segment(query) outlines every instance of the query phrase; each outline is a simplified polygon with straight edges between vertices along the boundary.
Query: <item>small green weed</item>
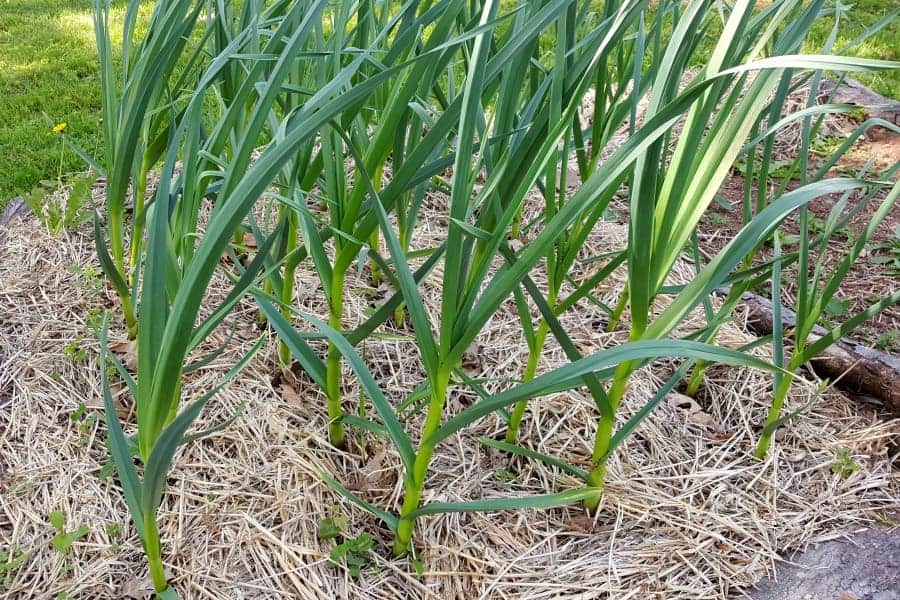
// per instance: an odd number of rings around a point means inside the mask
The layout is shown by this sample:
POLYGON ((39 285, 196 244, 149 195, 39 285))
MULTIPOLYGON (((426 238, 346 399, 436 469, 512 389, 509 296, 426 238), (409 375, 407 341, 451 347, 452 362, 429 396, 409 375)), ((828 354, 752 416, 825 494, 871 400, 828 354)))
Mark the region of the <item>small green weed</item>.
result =
POLYGON ((374 547, 374 541, 369 535, 364 533, 354 537, 347 538, 343 536, 349 524, 349 518, 343 515, 337 515, 320 520, 317 529, 317 536, 321 541, 333 539, 338 542, 332 549, 330 553, 330 560, 337 565, 345 563, 351 575, 356 578, 369 562, 369 553, 374 547))
POLYGON ((876 244, 870 246, 870 263, 883 266, 890 273, 894 275, 900 275, 900 225, 895 227, 894 234, 887 241, 876 244))
POLYGON ((849 299, 845 299, 831 298, 825 307, 825 314, 831 317, 838 317, 844 315, 849 307, 851 302, 849 299))
POLYGON ((425 567, 423 562, 419 559, 413 559, 411 562, 414 569, 417 575, 421 577, 425 574, 425 567))
POLYGON ((91 190, 96 179, 96 175, 80 175, 71 179, 71 187, 66 195, 61 182, 42 181, 29 193, 24 194, 23 198, 28 206, 53 237, 57 236, 64 230, 75 230, 92 219, 92 199, 91 190))
POLYGON ((882 333, 875 339, 874 346, 878 349, 891 352, 896 352, 900 351, 900 330, 894 329, 882 333))
POLYGON ((501 487, 505 489, 509 489, 513 486, 511 485, 516 482, 517 478, 515 474, 504 468, 498 468, 495 472, 495 476, 500 483, 501 487))
POLYGON ((318 525, 317 534, 318 539, 323 541, 340 537, 348 526, 349 522, 348 517, 341 515, 330 517, 321 520, 318 525))
POLYGON ((102 270, 91 266, 82 267, 73 264, 67 266, 67 271, 72 274, 80 276, 82 289, 87 292, 98 292, 102 290, 104 286, 102 270))
POLYGON ((706 225, 719 228, 725 226, 728 222, 727 216, 719 212, 709 211, 704 215, 703 220, 706 225))
POLYGON ((0 590, 7 588, 11 583, 17 570, 27 562, 29 556, 14 544, 6 549, 0 549, 0 590))
POLYGON ((886 527, 895 527, 897 524, 887 513, 883 512, 876 512, 873 516, 876 522, 886 527))
POLYGON ((99 331, 105 317, 109 312, 98 307, 93 307, 88 310, 85 319, 85 324, 88 329, 89 330, 96 335, 99 331))
POLYGON ((102 480, 110 479, 115 473, 115 465, 113 461, 109 460, 103 464, 98 474, 98 478, 102 480))
POLYGON ((123 532, 121 525, 115 522, 108 522, 105 526, 105 531, 111 541, 109 548, 110 552, 114 554, 118 553, 123 532))
POLYGON ((347 538, 341 543, 332 548, 330 555, 331 561, 338 564, 345 562, 350 573, 354 577, 359 576, 360 572, 369 562, 369 554, 374 547, 374 539, 369 535, 364 533, 352 538, 347 538))
POLYGON ((87 359, 87 350, 80 345, 85 339, 79 335, 65 346, 63 350, 64 355, 69 358, 72 363, 77 364, 85 362, 87 359))
POLYGON ((30 479, 24 479, 11 485, 9 489, 10 493, 17 497, 21 497, 25 495, 29 492, 32 483, 30 479))
POLYGON ((95 426, 100 419, 100 414, 96 411, 88 409, 84 403, 80 403, 77 409, 69 416, 71 423, 76 424, 80 437, 79 445, 86 446, 90 439, 90 434, 93 430, 95 426))
POLYGON ((83 525, 72 531, 66 531, 65 522, 65 514, 61 511, 52 511, 48 516, 49 523, 53 526, 57 533, 52 540, 53 547, 59 552, 64 555, 68 555, 74 542, 90 533, 90 529, 87 525, 83 525))
POLYGON ((849 450, 845 448, 839 448, 835 454, 835 459, 830 466, 831 472, 845 478, 860 470, 861 466, 854 460, 849 450))

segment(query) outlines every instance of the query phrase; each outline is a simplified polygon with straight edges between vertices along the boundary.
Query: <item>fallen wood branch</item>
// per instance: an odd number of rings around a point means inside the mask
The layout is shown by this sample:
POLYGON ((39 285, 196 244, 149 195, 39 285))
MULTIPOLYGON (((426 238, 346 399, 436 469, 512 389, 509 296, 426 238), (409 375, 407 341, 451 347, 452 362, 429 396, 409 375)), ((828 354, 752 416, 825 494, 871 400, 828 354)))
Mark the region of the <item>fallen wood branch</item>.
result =
MULTIPOLYGON (((896 416, 900 416, 900 358, 892 354, 876 350, 849 339, 842 338, 809 363, 819 376, 836 382, 837 387, 856 394, 862 394, 878 400, 885 408, 896 416)), ((759 295, 748 292, 742 296, 742 305, 747 309, 747 324, 756 335, 770 335, 773 330, 773 306, 771 301, 759 295)), ((793 328, 796 324, 796 314, 783 306, 782 311, 782 327, 793 328)), ((809 342, 817 340, 827 332, 823 327, 815 326, 809 342)))

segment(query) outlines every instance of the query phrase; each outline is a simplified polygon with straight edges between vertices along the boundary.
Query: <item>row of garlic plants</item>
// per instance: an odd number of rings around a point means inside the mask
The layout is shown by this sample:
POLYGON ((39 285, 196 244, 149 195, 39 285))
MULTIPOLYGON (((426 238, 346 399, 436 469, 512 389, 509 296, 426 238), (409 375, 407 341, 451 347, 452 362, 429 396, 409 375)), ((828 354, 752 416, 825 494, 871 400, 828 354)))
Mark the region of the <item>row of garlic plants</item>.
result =
POLYGON ((608 457, 693 366, 690 387, 699 386, 706 363, 720 362, 776 372, 773 410, 759 447, 763 454, 796 368, 858 323, 899 299, 889 297, 810 345, 804 337, 899 193, 886 177, 827 178, 827 165, 812 172, 804 158, 794 165, 803 180, 792 188, 772 176, 772 142, 781 128, 802 119, 804 152, 822 116, 848 107, 812 104, 798 115, 784 115, 785 98, 797 87, 797 77, 892 68, 882 61, 798 53, 812 23, 828 10, 824 1, 778 0, 760 9, 747 0, 730 5, 709 0, 592 2, 587 0, 408 0, 404 2, 297 0, 159 0, 145 26, 139 27, 139 1, 127 3, 119 68, 110 40, 108 0, 95 0, 95 23, 100 54, 105 155, 93 165, 106 176, 106 203, 95 222, 97 249, 130 335, 137 339, 137 370, 131 374, 102 341, 102 362, 111 361, 136 402, 136 435, 117 417, 104 368, 108 446, 159 597, 177 597, 166 576, 156 517, 176 449, 204 435, 188 432, 208 401, 254 357, 266 336, 225 375, 219 387, 198 398, 182 398, 183 377, 210 359, 193 355, 247 294, 257 299, 261 316, 280 339, 279 360, 285 369, 295 361, 325 393, 331 443, 344 448, 348 426, 391 440, 404 472, 398 506, 375 506, 325 475, 334 490, 378 517, 393 533, 396 556, 410 552, 417 519, 441 512, 539 508, 582 502, 588 511, 600 506, 608 457), (794 357, 786 361, 779 341, 774 363, 711 343, 742 292, 797 262, 801 275, 847 217, 837 209, 823 234, 815 236, 802 224, 798 251, 767 257, 760 252, 785 218, 799 210, 804 225, 807 203, 826 194, 885 199, 838 272, 825 278, 819 261, 801 296, 794 357), (584 481, 584 486, 532 496, 461 502, 422 502, 432 459, 442 442, 494 413, 507 420, 507 439, 482 442, 556 466, 584 481), (586 466, 539 454, 519 442, 521 421, 534 398, 585 387, 598 407, 593 456, 586 466), (493 315, 511 299, 518 308, 529 358, 519 381, 491 395, 461 372, 461 361, 493 315), (683 287, 666 287, 667 276, 694 236, 698 223, 737 161, 745 161, 744 228, 683 287), (425 378, 407 402, 393 404, 356 349, 390 319, 412 330, 425 378), (627 287, 609 312, 611 325, 628 309, 629 342, 584 357, 559 318, 590 300, 620 265, 627 270, 627 287), (629 199, 628 244, 585 277, 575 278, 583 246, 617 194, 629 199), (616 414, 635 370, 665 356, 685 359, 684 365, 643 409, 616 430, 616 414), (344 328, 347 273, 362 262, 396 291, 355 329, 344 328), (409 251, 425 198, 436 190, 447 197, 445 229, 437 247, 409 251), (321 320, 294 303, 296 270, 304 261, 312 265, 329 311, 321 320), (342 370, 346 363, 365 394, 365 416, 344 409, 342 370), (436 272, 442 287, 437 320, 430 319, 419 283, 436 272), (551 334, 565 352, 569 364, 541 372, 541 355, 551 334), (454 415, 446 407, 453 386, 471 386, 480 400, 454 415), (703 305, 709 324, 685 338, 672 337, 691 311, 703 305), (210 280, 223 269, 233 288, 216 306, 206 306, 210 280), (537 189, 544 200, 539 218, 524 223, 526 198, 537 189), (708 298, 715 289, 730 284, 732 292, 717 312, 708 298), (662 294, 671 300, 658 315, 651 307, 662 294), (147 193, 150 172, 158 173, 159 185, 147 193), (542 289, 532 277, 540 271, 548 282, 542 289))

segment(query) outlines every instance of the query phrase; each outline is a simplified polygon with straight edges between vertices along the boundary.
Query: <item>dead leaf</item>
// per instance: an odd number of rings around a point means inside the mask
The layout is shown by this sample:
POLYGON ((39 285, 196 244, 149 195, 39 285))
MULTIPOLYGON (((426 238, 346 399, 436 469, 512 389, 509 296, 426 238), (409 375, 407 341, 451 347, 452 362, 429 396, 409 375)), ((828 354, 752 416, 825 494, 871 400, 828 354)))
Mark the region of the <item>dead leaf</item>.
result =
POLYGON ((283 399, 289 404, 293 406, 299 406, 302 404, 302 400, 296 389, 287 383, 283 383, 279 386, 279 390, 283 399))
POLYGON ((724 442, 729 440, 734 437, 734 433, 726 431, 717 432, 711 433, 705 438, 708 440, 714 442, 724 442))
POLYGON ((677 392, 672 392, 666 403, 673 409, 686 412, 686 422, 689 424, 697 425, 714 434, 713 439, 719 441, 724 441, 731 437, 717 421, 713 416, 703 410, 700 404, 696 402, 693 398, 677 392))
POLYGON ((128 340, 126 341, 120 341, 111 343, 109 347, 112 351, 118 355, 127 369, 134 372, 137 368, 137 353, 135 340, 128 340))
POLYGON ((393 487, 397 479, 397 474, 395 470, 386 467, 385 459, 389 456, 385 448, 380 448, 375 454, 367 463, 364 472, 365 483, 369 489, 384 489, 393 487))
POLYGON ((701 411, 692 412, 687 417, 687 422, 691 424, 697 425, 715 433, 722 433, 725 431, 712 415, 701 410, 701 411))
POLYGON ((701 407, 693 398, 677 392, 671 392, 667 401, 667 403, 670 408, 687 411, 688 413, 692 413, 702 411, 701 407))
POLYGON ((360 472, 355 472, 349 475, 349 479, 345 484, 348 489, 354 492, 361 493, 367 491, 368 487, 367 487, 365 478, 360 472))
POLYGON ((476 346, 474 349, 469 350, 464 353, 460 366, 462 371, 471 377, 473 377, 481 373, 481 349, 476 346))
POLYGON ((119 591, 120 597, 125 598, 130 598, 134 600, 144 600, 151 597, 154 592, 154 588, 150 578, 146 578, 140 579, 136 577, 132 577, 123 584, 119 591))
POLYGON ((220 257, 221 260, 227 263, 231 262, 231 252, 233 251, 239 262, 244 265, 248 264, 247 254, 258 248, 258 244, 254 235, 250 233, 245 233, 243 237, 240 246, 229 246, 224 249, 220 257))
POLYGON ((595 523, 593 517, 586 515, 577 515, 568 519, 565 524, 567 529, 570 531, 588 533, 593 531, 595 523))
POLYGON ((806 451, 801 449, 796 452, 790 456, 788 460, 794 463, 801 462, 807 458, 808 454, 806 451))
MULTIPOLYGON (((121 421, 126 422, 131 418, 131 409, 123 401, 127 397, 127 386, 121 382, 117 380, 110 382, 110 390, 117 415, 121 421)), ((92 396, 84 401, 85 407, 92 410, 96 410, 101 412, 105 411, 105 405, 102 398, 92 396)))

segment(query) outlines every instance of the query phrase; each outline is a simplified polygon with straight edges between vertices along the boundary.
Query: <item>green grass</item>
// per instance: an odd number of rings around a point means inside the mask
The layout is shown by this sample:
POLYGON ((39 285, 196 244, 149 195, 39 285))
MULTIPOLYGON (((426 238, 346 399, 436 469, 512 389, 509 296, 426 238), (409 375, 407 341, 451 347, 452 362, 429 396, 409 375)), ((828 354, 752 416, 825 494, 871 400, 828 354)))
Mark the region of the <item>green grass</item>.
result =
MULTIPOLYGON (((883 0, 852 0, 843 4, 851 6, 850 11, 842 16, 838 33, 832 52, 837 52, 896 8, 895 3, 883 0)), ((858 57, 896 61, 900 60, 900 18, 894 18, 890 23, 873 36, 844 54, 858 57)), ((886 97, 900 100, 900 69, 875 73, 856 74, 854 77, 878 93, 886 97)), ((803 46, 803 52, 808 54, 821 53, 834 25, 834 16, 819 18, 811 28, 807 39, 803 46)), ((712 42, 722 29, 717 23, 710 27, 711 35, 701 45, 701 50, 695 57, 693 62, 697 66, 705 64, 708 52, 712 50, 712 42)), ((769 0, 759 0, 757 6, 768 5, 769 0)), ((834 2, 827 2, 826 7, 831 10, 834 6, 834 2)))
MULTIPOLYGON (((55 179, 60 161, 60 140, 45 119, 44 113, 54 122, 67 122, 67 133, 73 141, 95 156, 101 142, 99 128, 99 81, 90 0, 0 0, 0 207, 13 196, 31 190, 41 179, 55 179)), ((64 155, 63 172, 84 171, 85 163, 71 151, 64 155)), ((121 28, 122 2, 114 2, 117 6, 115 31, 121 28)))
MULTIPOLYGON (((897 7, 895 3, 883 0, 852 0, 848 3, 852 6, 849 13, 842 17, 835 48, 839 49, 852 40, 897 7)), ((889 25, 854 49, 851 54, 861 57, 895 61, 900 60, 900 18, 894 18, 889 25)), ((860 74, 857 78, 877 92, 887 97, 900 100, 900 69, 871 74, 860 74)), ((809 41, 803 49, 807 52, 820 52, 834 23, 834 18, 822 18, 812 27, 809 41)))
MULTIPOLYGON (((41 180, 55 178, 59 165, 59 141, 44 117, 68 124, 67 133, 73 141, 95 156, 101 142, 99 129, 99 84, 91 19, 90 0, 0 0, 0 207, 12 196, 28 191, 41 180)), ((837 44, 838 48, 885 15, 891 3, 880 0, 856 0, 850 13, 843 21, 837 44)), ((857 49, 854 55, 900 61, 900 19, 895 21, 857 49)), ((878 92, 892 98, 900 98, 900 70, 859 78, 878 92)), ((832 26, 833 19, 823 19, 813 27, 813 38, 805 50, 812 52, 820 49, 832 26)), ((66 152, 63 164, 63 172, 84 171, 85 163, 71 152, 66 152)), ((123 2, 117 0, 118 10, 114 12, 114 33, 120 29, 123 2)), ((154 4, 147 0, 144 7, 148 9, 154 4)))

